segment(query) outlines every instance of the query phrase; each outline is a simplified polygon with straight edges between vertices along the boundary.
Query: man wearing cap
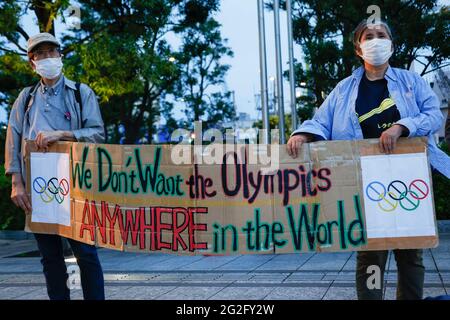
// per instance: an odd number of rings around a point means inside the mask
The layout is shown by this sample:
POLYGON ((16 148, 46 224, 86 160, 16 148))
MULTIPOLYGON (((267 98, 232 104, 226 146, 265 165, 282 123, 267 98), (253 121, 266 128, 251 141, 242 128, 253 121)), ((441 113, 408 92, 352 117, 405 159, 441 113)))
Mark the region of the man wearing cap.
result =
MULTIPOLYGON (((36 85, 23 89, 16 100, 11 111, 7 132, 5 151, 5 164, 6 174, 12 176, 12 187, 11 198, 14 203, 28 214, 31 214, 31 202, 26 190, 24 181, 26 176, 23 155, 25 140, 35 140, 39 149, 47 151, 49 146, 59 140, 99 143, 104 142, 104 127, 98 103, 94 91, 84 84, 78 84, 66 78, 62 72, 62 57, 60 51, 60 44, 54 36, 48 33, 40 33, 28 39, 28 54, 30 66, 41 76, 41 81, 36 85)), ((41 261, 46 281, 49 298, 53 300, 63 300, 70 299, 70 291, 67 285, 68 276, 63 251, 62 239, 59 235, 34 234, 42 257, 41 261)), ((81 285, 85 299, 104 299, 104 283, 103 274, 95 246, 89 245, 67 238, 80 268, 81 285)))

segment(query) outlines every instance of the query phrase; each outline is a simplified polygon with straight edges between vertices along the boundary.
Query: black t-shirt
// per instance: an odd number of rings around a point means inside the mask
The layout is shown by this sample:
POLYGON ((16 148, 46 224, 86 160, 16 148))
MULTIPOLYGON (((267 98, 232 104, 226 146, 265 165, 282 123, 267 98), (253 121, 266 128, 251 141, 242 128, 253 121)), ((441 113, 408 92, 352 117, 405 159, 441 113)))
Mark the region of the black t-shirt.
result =
POLYGON ((394 123, 400 119, 400 115, 394 101, 390 97, 387 85, 387 80, 383 79, 371 81, 364 74, 359 85, 358 94, 356 102, 356 113, 365 139, 370 138, 378 138, 381 136, 382 132, 391 127, 394 123))

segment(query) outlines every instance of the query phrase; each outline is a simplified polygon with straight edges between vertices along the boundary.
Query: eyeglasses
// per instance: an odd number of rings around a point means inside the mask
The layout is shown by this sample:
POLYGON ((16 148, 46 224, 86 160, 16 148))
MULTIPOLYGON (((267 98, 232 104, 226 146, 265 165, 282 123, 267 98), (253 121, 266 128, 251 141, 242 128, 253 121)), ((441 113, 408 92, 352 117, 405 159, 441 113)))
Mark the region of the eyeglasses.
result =
POLYGON ((52 58, 61 56, 60 55, 60 49, 56 47, 46 50, 39 50, 33 51, 33 54, 37 61, 44 58, 47 57, 47 56, 52 58))

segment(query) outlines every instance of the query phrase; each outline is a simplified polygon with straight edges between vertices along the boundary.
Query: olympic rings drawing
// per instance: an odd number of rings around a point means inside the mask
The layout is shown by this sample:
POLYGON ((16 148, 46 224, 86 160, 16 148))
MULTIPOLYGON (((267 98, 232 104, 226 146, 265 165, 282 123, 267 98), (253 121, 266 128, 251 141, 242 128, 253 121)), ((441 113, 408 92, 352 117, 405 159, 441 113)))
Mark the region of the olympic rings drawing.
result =
POLYGON ((378 207, 383 211, 388 212, 394 211, 399 205, 406 211, 414 211, 419 207, 420 201, 424 199, 428 196, 430 189, 426 182, 420 179, 415 179, 407 186, 403 181, 397 180, 391 181, 386 189, 384 184, 378 181, 374 181, 368 184, 365 191, 368 198, 372 201, 377 202, 378 207))
POLYGON ((64 178, 59 181, 56 177, 51 178, 48 182, 42 177, 36 177, 33 182, 32 186, 34 191, 39 194, 43 202, 48 203, 52 202, 54 200, 60 204, 64 201, 66 195, 68 195, 70 188, 68 181, 64 178))

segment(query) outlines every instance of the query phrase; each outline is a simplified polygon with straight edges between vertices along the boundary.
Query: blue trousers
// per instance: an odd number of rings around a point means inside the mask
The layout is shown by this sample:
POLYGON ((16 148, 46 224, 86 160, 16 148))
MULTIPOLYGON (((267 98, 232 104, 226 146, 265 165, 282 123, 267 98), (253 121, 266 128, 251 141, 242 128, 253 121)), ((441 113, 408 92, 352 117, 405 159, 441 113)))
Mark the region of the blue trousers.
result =
MULTIPOLYGON (((41 261, 46 281, 47 290, 50 300, 70 300, 70 290, 67 285, 68 274, 64 258, 62 239, 59 235, 38 234, 34 234, 41 254, 41 261)), ((85 300, 105 300, 104 287, 104 280, 103 273, 100 262, 98 258, 96 246, 85 244, 71 239, 67 239, 71 247, 80 269, 81 284, 83 292, 83 296, 85 300)))

